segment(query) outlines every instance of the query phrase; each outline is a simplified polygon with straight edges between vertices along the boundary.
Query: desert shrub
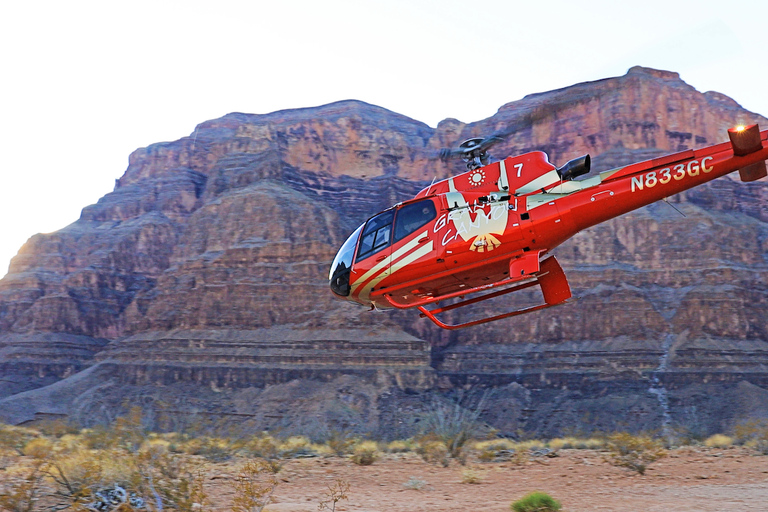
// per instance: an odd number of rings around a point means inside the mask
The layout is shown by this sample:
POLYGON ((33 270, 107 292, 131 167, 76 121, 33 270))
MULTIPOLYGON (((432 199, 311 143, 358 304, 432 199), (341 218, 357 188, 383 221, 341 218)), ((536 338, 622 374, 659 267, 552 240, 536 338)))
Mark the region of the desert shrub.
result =
POLYGON ((332 453, 337 456, 344 456, 350 453, 358 440, 351 433, 344 431, 332 430, 326 439, 325 443, 332 453))
POLYGON ((362 465, 371 465, 379 458, 380 454, 378 448, 377 443, 373 441, 363 441, 354 447, 351 459, 355 464, 362 465))
POLYGON ((403 484, 404 488, 412 490, 420 490, 424 488, 427 484, 427 482, 418 478, 411 476, 408 481, 403 484))
POLYGON ((67 436, 62 437, 62 440, 76 441, 83 444, 87 448, 96 450, 114 448, 119 444, 119 439, 112 430, 105 426, 97 425, 92 428, 82 429, 79 436, 73 436, 74 438, 67 436))
POLYGON ((68 453, 89 448, 84 441, 82 435, 66 434, 60 438, 56 444, 56 451, 60 453, 68 453))
POLYGON ((443 442, 451 457, 459 458, 464 446, 469 440, 483 436, 489 429, 478 420, 485 402, 485 394, 480 400, 476 407, 471 409, 463 407, 457 402, 450 404, 434 401, 432 410, 422 416, 421 427, 421 435, 438 439, 443 442))
POLYGON ((424 437, 420 440, 417 446, 416 451, 426 462, 440 464, 446 468, 449 464, 449 451, 443 441, 437 439, 424 437))
POLYGON ((733 438, 726 435, 720 434, 716 434, 709 437, 704 441, 704 446, 712 448, 724 448, 732 446, 734 442, 733 438))
POLYGON ((512 503, 510 507, 513 512, 556 512, 560 510, 561 504, 549 495, 542 492, 533 492, 512 503))
POLYGON ((23 449, 23 454, 38 459, 44 460, 49 458, 53 455, 54 445, 49 439, 42 437, 34 438, 27 442, 23 449))
POLYGON ((80 508, 87 502, 91 500, 97 490, 104 486, 104 473, 102 465, 102 457, 98 453, 82 450, 52 460, 42 468, 43 473, 49 478, 53 485, 53 491, 51 495, 55 509, 62 509, 71 507, 80 508))
POLYGON ((482 480, 478 472, 471 468, 468 468, 462 471, 462 483, 467 484, 479 484, 482 480))
POLYGON ((768 455, 768 420, 751 420, 738 425, 734 429, 734 435, 737 442, 755 450, 762 455, 768 455))
POLYGON ((116 439, 119 446, 133 452, 138 451, 147 436, 148 432, 143 426, 142 408, 138 406, 131 407, 126 415, 116 418, 112 426, 111 430, 116 439))
POLYGON ((4 489, 0 496, 0 510, 5 510, 9 512, 33 512, 36 508, 38 498, 41 493, 41 486, 44 475, 42 469, 44 463, 39 459, 21 480, 14 483, 4 489))
POLYGON ((2 424, 0 424, 0 448, 4 451, 12 451, 19 455, 23 455, 23 450, 26 444, 31 440, 39 436, 38 432, 32 429, 2 424))
POLYGON ((745 446, 756 451, 762 455, 768 455, 768 439, 762 438, 760 439, 755 439, 750 441, 745 444, 745 446))
POLYGON ((81 430, 75 423, 68 419, 55 419, 43 421, 36 425, 36 429, 41 433, 45 435, 60 438, 67 434, 76 434, 81 430))
POLYGON ((615 465, 628 468, 642 475, 649 464, 666 455, 666 453, 662 446, 661 442, 645 435, 634 435, 624 432, 611 434, 607 440, 607 448, 609 452, 609 461, 615 465))
POLYGON ((233 499, 232 512, 259 512, 271 502, 273 494, 279 482, 275 476, 278 469, 275 465, 264 459, 255 459, 245 463, 240 470, 234 484, 235 495, 233 499))
POLYGON ((207 496, 204 486, 204 477, 203 468, 200 464, 157 447, 145 447, 137 454, 131 455, 131 461, 135 466, 131 486, 137 489, 139 496, 143 497, 151 510, 161 511, 167 508, 173 509, 179 512, 199 512, 207 506, 207 496))
POLYGON ((350 483, 342 479, 337 479, 334 484, 330 485, 325 494, 325 499, 320 501, 318 511, 329 510, 335 512, 337 503, 342 500, 348 499, 348 494, 350 487, 350 483))
POLYGON ((244 454, 253 457, 268 459, 275 459, 279 457, 279 448, 280 442, 275 438, 266 432, 262 432, 260 435, 254 436, 246 440, 241 450, 244 454))

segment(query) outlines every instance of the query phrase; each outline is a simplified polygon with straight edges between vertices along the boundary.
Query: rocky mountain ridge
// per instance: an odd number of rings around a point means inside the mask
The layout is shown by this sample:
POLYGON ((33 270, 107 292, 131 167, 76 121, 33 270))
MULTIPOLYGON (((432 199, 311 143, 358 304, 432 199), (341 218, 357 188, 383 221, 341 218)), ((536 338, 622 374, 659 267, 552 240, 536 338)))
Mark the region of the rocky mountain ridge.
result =
MULTIPOLYGON (((724 140, 726 128, 739 123, 768 122, 720 93, 699 93, 674 73, 637 67, 622 76, 532 95, 505 105, 491 118, 468 124, 448 118, 434 128, 385 109, 355 101, 261 115, 235 113, 199 125, 189 137, 136 150, 113 192, 84 209, 80 220, 57 233, 34 236, 20 251, 0 285, 0 371, 4 375, 0 414, 14 423, 65 413, 88 423, 95 413, 138 397, 151 405, 172 390, 179 410, 205 409, 215 399, 219 414, 249 415, 257 428, 295 425, 302 413, 262 416, 278 402, 306 405, 304 382, 321 382, 324 410, 314 412, 319 422, 330 423, 341 404, 352 404, 358 428, 387 432, 387 418, 426 406, 430 394, 452 395, 467 387, 491 388, 495 406, 484 416, 500 429, 555 434, 575 425, 586 430, 617 428, 630 416, 634 430, 670 425, 722 431, 768 406, 726 408, 726 401, 737 392, 763 403, 768 342, 768 184, 763 181, 747 184, 725 178, 669 199, 684 216, 662 202, 582 232, 555 251, 579 301, 552 310, 456 332, 441 331, 412 313, 369 313, 331 299, 327 289, 327 268, 343 239, 369 215, 411 196, 431 180, 462 171, 462 163, 439 160, 439 151, 469 137, 514 131, 492 151, 497 156, 544 149, 556 165, 588 151, 599 170, 724 140), (362 394, 349 391, 350 382, 358 382, 362 394)), ((522 294, 490 308, 512 308, 531 297, 522 294)))

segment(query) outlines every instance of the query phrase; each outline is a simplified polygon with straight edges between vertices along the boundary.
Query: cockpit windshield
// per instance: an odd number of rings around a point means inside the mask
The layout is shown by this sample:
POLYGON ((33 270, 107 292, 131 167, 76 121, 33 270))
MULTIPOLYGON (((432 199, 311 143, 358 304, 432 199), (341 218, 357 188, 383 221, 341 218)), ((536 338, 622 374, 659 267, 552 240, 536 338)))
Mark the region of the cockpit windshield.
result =
POLYGON ((357 261, 361 260, 389 246, 391 242, 392 223, 394 215, 394 210, 389 210, 370 219, 365 226, 365 230, 362 235, 357 255, 357 261))
POLYGON ((358 238, 363 226, 361 224, 348 238, 342 246, 336 256, 331 266, 329 277, 331 290, 337 295, 343 297, 349 296, 350 290, 349 281, 353 257, 358 238))

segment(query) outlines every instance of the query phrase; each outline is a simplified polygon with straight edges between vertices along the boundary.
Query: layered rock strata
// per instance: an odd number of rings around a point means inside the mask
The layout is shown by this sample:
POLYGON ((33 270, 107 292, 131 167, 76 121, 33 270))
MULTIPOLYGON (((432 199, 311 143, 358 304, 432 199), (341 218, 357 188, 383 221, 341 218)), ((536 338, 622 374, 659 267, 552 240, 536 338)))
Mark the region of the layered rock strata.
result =
MULTIPOLYGON (((723 429, 750 416, 747 406, 722 414, 723 405, 745 385, 761 404, 765 378, 763 354, 768 337, 768 184, 764 181, 746 184, 726 178, 669 199, 673 206, 659 203, 585 231, 554 251, 565 270, 578 301, 557 308, 457 332, 442 331, 411 313, 372 313, 332 300, 327 289, 327 267, 344 238, 371 214, 409 197, 432 180, 462 171, 462 163, 440 160, 439 151, 469 137, 501 133, 506 138, 491 151, 498 156, 544 149, 556 165, 589 151, 598 170, 726 140, 725 129, 737 123, 768 122, 719 93, 700 93, 669 72, 634 67, 624 76, 533 95, 501 107, 495 116, 469 125, 449 118, 435 128, 384 109, 356 101, 262 115, 232 114, 200 124, 189 137, 136 150, 114 191, 84 210, 80 220, 57 233, 33 236, 12 262, 9 274, 0 281, 0 363, 6 381, 0 406, 7 418, 24 422, 47 410, 53 414, 67 388, 81 412, 124 401, 128 390, 151 395, 150 389, 200 387, 232 398, 245 390, 282 386, 288 402, 301 386, 289 382, 334 382, 344 376, 396 399, 362 401, 393 418, 410 393, 432 388, 449 394, 467 386, 491 386, 497 403, 485 416, 506 430, 526 429, 554 434, 567 428, 567 422, 542 418, 590 416, 585 428, 618 427, 619 418, 635 418, 628 429, 700 422, 704 430, 723 429)), ((537 301, 535 294, 524 293, 466 312, 450 312, 453 322, 537 301)))

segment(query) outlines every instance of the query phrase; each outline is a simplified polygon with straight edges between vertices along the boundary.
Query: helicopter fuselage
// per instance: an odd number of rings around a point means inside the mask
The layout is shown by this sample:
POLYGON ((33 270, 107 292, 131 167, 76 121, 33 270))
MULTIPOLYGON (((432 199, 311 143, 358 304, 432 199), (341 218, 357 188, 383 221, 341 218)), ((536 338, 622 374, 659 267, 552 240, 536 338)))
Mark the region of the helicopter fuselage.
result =
MULTIPOLYGON (((581 180, 564 179, 568 174, 549 163, 546 154, 538 151, 504 159, 430 185, 412 198, 372 217, 352 234, 337 255, 330 273, 331 289, 337 297, 382 309, 415 307, 442 327, 450 328, 476 324, 562 303, 571 297, 565 274, 549 252, 581 230, 738 170, 744 182, 765 176, 765 160, 768 156, 768 131, 760 132, 754 124, 746 130, 728 130, 732 141, 696 150, 689 150, 589 176, 581 180), (434 314, 459 306, 450 306, 430 311, 423 306, 509 284, 512 291, 537 284, 541 286, 545 301, 543 305, 458 326, 449 326, 436 319, 434 314)), ((461 302, 467 305, 483 298, 461 302)))

